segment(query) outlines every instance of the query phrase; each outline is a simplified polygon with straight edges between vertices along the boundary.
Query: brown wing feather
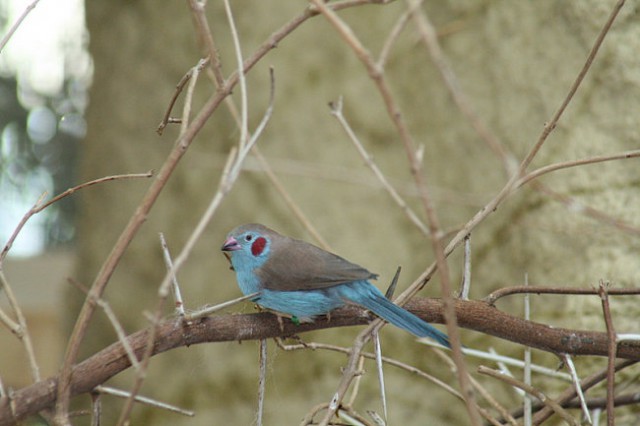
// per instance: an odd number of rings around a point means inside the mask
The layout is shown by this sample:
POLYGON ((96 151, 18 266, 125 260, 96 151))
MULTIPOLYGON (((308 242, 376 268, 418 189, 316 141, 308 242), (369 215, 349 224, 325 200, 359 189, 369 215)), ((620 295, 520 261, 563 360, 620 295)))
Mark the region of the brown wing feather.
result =
POLYGON ((283 236, 272 231, 270 253, 269 259, 257 272, 264 287, 268 289, 284 291, 309 290, 329 287, 352 281, 374 279, 378 276, 358 265, 352 263, 341 257, 303 241, 283 236))

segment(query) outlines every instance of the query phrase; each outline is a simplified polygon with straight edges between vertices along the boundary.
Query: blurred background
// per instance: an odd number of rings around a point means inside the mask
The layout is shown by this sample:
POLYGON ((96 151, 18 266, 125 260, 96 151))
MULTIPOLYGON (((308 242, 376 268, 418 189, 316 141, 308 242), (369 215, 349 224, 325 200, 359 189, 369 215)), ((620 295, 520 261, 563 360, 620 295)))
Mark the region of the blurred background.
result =
MULTIPOLYGON (((24 214, 46 190, 48 197, 86 181, 110 175, 159 170, 178 133, 178 128, 169 126, 161 137, 155 131, 182 76, 206 54, 186 2, 126 1, 94 2, 41 0, 0 54, 0 242, 3 246, 24 214)), ((404 268, 399 285, 404 289, 433 261, 430 242, 415 228, 371 174, 326 105, 343 97, 345 116, 375 161, 412 208, 424 217, 402 144, 379 94, 359 60, 322 17, 314 17, 293 31, 248 74, 249 126, 255 128, 268 104, 269 65, 276 71, 275 113, 258 146, 284 187, 335 252, 380 274, 379 287, 385 289, 399 264, 404 268)), ((421 5, 438 31, 440 43, 472 107, 505 148, 519 161, 528 151, 565 96, 614 3, 599 0, 515 2, 449 0, 421 5)), ((473 233, 473 299, 503 286, 522 284, 526 273, 531 285, 594 286, 601 278, 619 286, 636 286, 640 277, 637 211, 640 207, 640 170, 635 159, 576 168, 545 177, 542 181, 552 192, 522 188, 473 233), (584 206, 606 213, 611 221, 586 216, 584 206)), ((148 180, 118 181, 84 189, 32 218, 17 239, 3 268, 26 314, 44 377, 55 374, 84 295, 66 282, 69 276, 88 287, 150 184, 148 180)), ((424 170, 444 231, 455 231, 493 197, 506 181, 505 162, 489 149, 455 105, 410 18, 390 48, 384 72, 415 140, 424 152, 424 170)), ((163 231, 173 254, 179 252, 216 190, 226 155, 241 136, 226 105, 220 106, 188 151, 116 270, 104 295, 129 333, 148 325, 143 313, 155 306, 157 288, 166 271, 157 234, 163 231)), ((532 167, 638 148, 637 108, 640 92, 638 3, 631 0, 623 9, 584 84, 532 167)), ((255 414, 258 366, 255 341, 183 348, 154 358, 142 393, 198 412, 193 420, 138 406, 131 424, 251 424, 255 414)), ((261 222, 289 235, 314 242, 253 156, 178 276, 188 309, 239 297, 235 279, 219 249, 228 230, 243 222, 261 222)), ((295 424, 315 405, 330 400, 346 358, 325 352, 283 352, 271 347, 265 424, 295 424)), ((464 406, 440 389, 405 372, 388 369, 390 424, 464 424, 464 406)), ((232 1, 244 57, 250 56, 270 35, 304 11, 306 2, 232 1)), ((347 8, 339 13, 375 58, 384 49, 390 33, 408 10, 405 2, 347 8)), ((563 327, 604 330, 599 299, 540 296, 533 299, 533 320, 563 327)), ((449 367, 405 333, 386 326, 383 336, 383 352, 455 384, 449 367)), ((0 374, 6 386, 18 388, 29 384, 28 368, 18 341, 4 328, 0 330, 0 374)), ((226 76, 235 69, 234 49, 222 2, 207 2, 206 11, 226 76)), ((101 312, 97 312, 81 351, 84 358, 116 340, 115 333, 101 312)), ((462 332, 465 345, 521 357, 524 348, 472 332, 462 332)), ((618 331, 632 331, 638 308, 634 298, 617 298, 613 304, 618 331)), ((381 412, 375 375, 368 374, 353 407, 381 412)), ((31 2, 0 0, 0 21, 4 34, 31 2)), ((315 332, 302 338, 349 346, 358 329, 315 332)), ((211 76, 204 72, 197 85, 194 112, 215 91, 211 76)), ((508 408, 522 403, 515 393, 500 387, 492 390, 508 408)), ((460 282, 461 254, 449 258, 453 284, 460 282)), ((498 307, 521 316, 521 298, 509 298, 498 307)), ((119 402, 108 400, 104 421, 110 425, 120 409, 119 402)), ((534 361, 555 368, 558 358, 534 351, 534 361)), ((604 366, 605 360, 586 360, 579 374, 604 366)), ((126 372, 110 384, 127 389, 132 379, 126 372)), ((439 297, 437 279, 420 295, 439 297)), ((620 424, 636 424, 632 410, 620 417, 620 424)), ((231 312, 253 312, 252 305, 232 307, 231 312)), ((240 106, 239 88, 231 98, 240 106)))

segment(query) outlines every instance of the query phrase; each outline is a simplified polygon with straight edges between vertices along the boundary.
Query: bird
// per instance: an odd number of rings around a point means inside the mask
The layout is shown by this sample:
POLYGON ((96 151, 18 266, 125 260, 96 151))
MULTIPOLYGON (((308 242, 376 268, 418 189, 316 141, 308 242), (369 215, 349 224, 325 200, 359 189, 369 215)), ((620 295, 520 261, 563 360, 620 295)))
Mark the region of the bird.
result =
POLYGON ((316 317, 348 304, 354 304, 365 308, 386 321, 419 337, 428 337, 446 347, 451 347, 447 335, 408 311, 390 301, 369 281, 379 276, 339 256, 304 241, 285 236, 261 224, 249 223, 237 227, 229 232, 221 248, 230 261, 240 289, 244 295, 259 293, 251 300, 264 308, 289 315, 299 322, 312 322, 316 317))

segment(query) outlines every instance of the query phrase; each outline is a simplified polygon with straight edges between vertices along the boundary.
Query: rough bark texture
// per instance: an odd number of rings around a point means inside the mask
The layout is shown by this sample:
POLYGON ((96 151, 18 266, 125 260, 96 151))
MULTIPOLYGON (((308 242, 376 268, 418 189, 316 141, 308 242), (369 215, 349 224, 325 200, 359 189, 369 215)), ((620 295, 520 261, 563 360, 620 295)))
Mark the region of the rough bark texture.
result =
MULTIPOLYGON (((269 64, 275 66, 277 91, 274 117, 259 144, 288 190, 337 253, 380 274, 383 288, 400 264, 404 267, 400 285, 406 286, 432 261, 431 244, 418 233, 374 180, 328 110, 326 103, 344 95, 345 114, 384 172, 403 188, 412 188, 406 156, 378 93, 361 64, 322 17, 316 17, 291 34, 248 75, 251 127, 256 125, 266 106, 269 64)), ((612 6, 599 0, 571 2, 545 0, 537 2, 428 2, 425 9, 438 29, 454 23, 457 30, 442 37, 441 44, 475 109, 506 146, 521 158, 536 140, 544 124, 560 104, 612 6)), ((189 13, 183 2, 132 1, 86 3, 95 67, 87 139, 82 150, 84 178, 159 168, 178 130, 169 128, 161 138, 154 133, 179 79, 200 57, 189 13)), ((522 282, 526 272, 531 283, 569 283, 591 287, 601 278, 622 286, 639 283, 638 238, 581 214, 526 188, 515 195, 474 232, 473 299, 499 287, 522 282)), ((466 221, 506 181, 502 167, 456 109, 424 47, 417 42, 411 22, 394 47, 386 72, 416 141, 424 145, 424 165, 444 228, 451 229, 466 221)), ((154 306, 156 287, 165 270, 157 235, 163 231, 174 254, 180 249, 215 190, 225 154, 239 135, 227 110, 221 107, 191 148, 110 282, 106 295, 130 331, 145 323, 142 311, 154 306)), ((631 4, 621 14, 582 89, 533 166, 637 148, 640 128, 635 124, 640 78, 637 13, 631 4)), ((256 345, 227 343, 176 350, 154 359, 144 393, 196 410, 197 418, 184 420, 156 410, 135 409, 133 424, 248 424, 253 420, 258 370, 256 345)), ((187 305, 191 307, 226 300, 240 294, 219 248, 226 232, 238 223, 260 221, 282 232, 310 240, 263 174, 245 171, 179 276, 187 305)), ((285 353, 270 351, 266 424, 295 424, 313 404, 330 401, 345 358, 319 352, 285 353)), ((77 278, 89 285, 148 184, 144 182, 118 182, 81 193, 77 278)), ((640 167, 632 160, 565 170, 543 180, 554 190, 638 226, 640 167)), ((443 393, 434 389, 427 401, 423 397, 427 384, 400 373, 388 380, 392 424, 458 424, 463 406, 438 402, 443 393)), ((233 4, 245 56, 305 6, 299 2, 240 1, 233 4)), ((569 328, 604 329, 599 298, 544 296, 533 301, 535 320, 557 322, 569 328)), ((361 7, 340 12, 375 56, 406 4, 399 2, 388 5, 361 7)), ((448 371, 405 334, 386 328, 383 347, 387 353, 449 379, 448 371)), ((233 50, 221 2, 208 2, 208 13, 227 74, 234 68, 233 50)), ((638 304, 635 298, 617 298, 614 306, 618 331, 632 331, 638 304)), ((86 348, 87 355, 115 340, 107 322, 95 321, 86 348)), ((376 398, 377 381, 371 375, 360 392, 358 409, 382 410, 376 398)), ((347 345, 356 332, 319 332, 314 338, 347 345)), ((475 333, 463 335, 466 345, 485 347, 487 339, 475 333)), ((200 102, 213 88, 203 75, 197 97, 200 102)), ((459 279, 460 254, 450 258, 455 283, 459 279)), ((70 322, 75 316, 78 299, 68 311, 70 322)), ((420 202, 408 195, 411 204, 420 212, 420 202)), ((436 283, 427 292, 438 295, 436 283)), ((118 383, 126 387, 129 382, 125 376, 118 383)), ((521 348, 508 345, 515 354, 521 348)))

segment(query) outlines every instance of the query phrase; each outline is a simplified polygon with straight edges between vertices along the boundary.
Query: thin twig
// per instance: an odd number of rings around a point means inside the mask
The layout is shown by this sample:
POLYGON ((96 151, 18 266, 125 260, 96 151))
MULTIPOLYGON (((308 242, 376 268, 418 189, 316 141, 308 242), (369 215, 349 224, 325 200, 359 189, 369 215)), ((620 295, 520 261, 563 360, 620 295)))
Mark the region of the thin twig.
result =
POLYGON ((240 142, 239 147, 242 149, 248 142, 248 98, 245 75, 243 68, 243 59, 239 37, 235 24, 229 0, 224 0, 224 4, 225 10, 229 24, 234 47, 235 56, 237 61, 241 101, 241 107, 240 142))
MULTIPOLYGON (((527 386, 531 386, 531 348, 527 345, 524 350, 524 382, 527 386)), ((524 412, 524 426, 531 426, 532 418, 532 407, 530 394, 525 393, 523 406, 524 412)), ((530 296, 528 292, 524 298, 524 318, 526 321, 530 321, 530 296)), ((525 273, 525 287, 529 287, 528 275, 525 273)))
POLYGON ((366 358, 359 354, 358 360, 357 367, 355 371, 355 379, 352 386, 350 388, 350 394, 348 398, 344 398, 348 401, 346 403, 342 403, 341 406, 345 407, 352 407, 354 404, 360 389, 361 384, 365 374, 364 365, 365 359, 366 358))
POLYGON ((174 92, 166 110, 162 120, 156 129, 156 132, 160 135, 162 135, 165 127, 170 123, 182 123, 183 119, 176 119, 171 117, 172 110, 180 94, 186 85, 196 73, 196 68, 198 73, 202 68, 208 64, 208 59, 201 59, 196 66, 192 67, 181 79, 176 85, 174 92))
POLYGON ((217 47, 206 17, 204 2, 196 0, 189 0, 189 4, 194 20, 194 25, 199 38, 206 48, 208 55, 207 62, 211 64, 211 69, 213 70, 215 85, 219 88, 224 85, 224 77, 222 71, 221 63, 217 47))
MULTIPOLYGON (((137 372, 140 368, 140 365, 131 345, 130 345, 126 334, 122 325, 108 303, 108 302, 101 298, 97 299, 92 299, 94 303, 101 307, 105 313, 116 333, 118 340, 123 346, 131 364, 137 372)), ((79 282, 73 279, 68 279, 69 283, 87 295, 89 290, 79 282)))
POLYGON ((187 90, 183 107, 182 115, 180 119, 180 134, 184 134, 186 131, 190 123, 191 111, 193 104, 193 97, 195 90, 196 85, 201 71, 206 64, 204 60, 200 60, 198 64, 190 70, 191 76, 188 83, 187 90))
MULTIPOLYGON (((181 294, 180 288, 176 276, 172 274, 171 279, 172 285, 175 302, 175 307, 177 312, 180 317, 185 317, 185 310, 183 300, 181 294)), ((164 258, 166 266, 168 271, 173 271, 173 264, 169 250, 163 233, 161 232, 159 235, 164 258)))
POLYGON ((507 173, 512 173, 517 166, 515 158, 508 151, 498 138, 493 134, 480 118, 467 97, 461 89, 456 76, 451 67, 440 46, 437 33, 433 25, 421 6, 422 0, 412 0, 408 2, 410 6, 410 11, 421 39, 425 45, 444 82, 445 86, 448 90, 456 106, 467 119, 473 128, 480 137, 494 153, 500 158, 507 173))
MULTIPOLYGON (((401 369, 427 380, 442 388, 452 395, 463 401, 462 395, 448 384, 437 378, 409 364, 404 363, 393 358, 382 356, 382 361, 387 364, 401 369)), ((306 342, 302 344, 290 345, 278 345, 281 349, 289 351, 300 350, 325 350, 337 352, 349 355, 352 349, 335 345, 313 342, 306 342)), ((375 360, 376 356, 374 353, 366 352, 362 352, 361 354, 364 358, 375 360)))
POLYGON ((185 314, 185 320, 189 321, 205 317, 226 308, 244 301, 249 300, 254 298, 260 294, 260 292, 257 292, 247 295, 225 302, 196 311, 185 314))
POLYGON ((13 244, 13 243, 24 226, 30 217, 40 212, 56 202, 57 202, 81 189, 98 184, 114 180, 118 180, 140 178, 147 178, 153 176, 153 171, 148 171, 150 172, 135 174, 126 174, 109 176, 89 181, 68 189, 52 198, 48 202, 42 203, 47 193, 43 193, 34 205, 24 216, 5 245, 0 255, 0 266, 13 244))
POLYGON ((3 268, 0 266, 0 289, 3 289, 11 307, 17 319, 17 324, 10 319, 5 313, 0 310, 0 320, 8 326, 11 331, 15 334, 22 343, 25 349, 30 369, 31 377, 34 383, 41 380, 40 369, 36 359, 34 350, 26 319, 9 283, 4 274, 3 268))
POLYGON ((552 399, 547 397, 544 393, 533 387, 513 378, 503 374, 496 370, 490 369, 481 365, 478 369, 479 374, 484 374, 497 379, 510 385, 521 389, 535 397, 556 413, 561 416, 564 421, 573 426, 579 426, 579 422, 569 414, 566 410, 562 408, 560 404, 552 399))
MULTIPOLYGON (((193 411, 184 409, 173 405, 150 398, 139 395, 135 396, 135 401, 142 404, 162 409, 186 416, 192 417, 196 414, 193 411)), ((131 394, 126 391, 102 385, 95 387, 95 391, 104 394, 124 398, 128 398, 131 394)))
MULTIPOLYGON (((498 361, 496 363, 500 372, 511 377, 515 377, 506 363, 498 361)), ((526 393, 520 389, 515 388, 515 390, 517 394, 524 397, 526 393)), ((497 355, 497 353, 491 346, 489 349, 489 353, 493 355, 497 355)), ((520 361, 523 365, 524 367, 525 363, 524 361, 520 361)), ((465 353, 466 355, 466 350, 465 353)))
POLYGON ((613 426, 615 423, 615 414, 614 410, 615 406, 615 362, 617 349, 615 328, 614 327, 610 309, 608 295, 608 284, 606 284, 602 281, 599 282, 599 294, 601 301, 607 333, 609 340, 608 350, 607 377, 607 426, 613 426))
MULTIPOLYGON (((591 398, 586 398, 585 402, 587 406, 592 412, 591 416, 593 425, 596 426, 599 424, 599 415, 604 408, 606 408, 607 402, 607 397, 593 397, 591 398)), ((640 398, 640 394, 636 392, 615 396, 615 406, 619 407, 627 405, 637 405, 640 398)), ((580 409, 582 403, 574 398, 573 400, 565 401, 560 404, 563 408, 580 409)), ((544 405, 541 403, 536 401, 533 406, 534 410, 545 409, 544 405)), ((512 415, 518 417, 522 415, 521 409, 513 412, 512 415)))
POLYGON ((406 26, 411 15, 409 11, 406 11, 399 17, 394 26, 390 32, 383 45, 378 56, 377 64, 380 68, 384 69, 390 55, 392 47, 398 38, 402 31, 406 26))
POLYGON ((319 246, 328 251, 331 251, 331 247, 316 228, 306 216, 299 205, 295 202, 293 198, 287 191, 284 185, 277 176, 270 165, 262 154, 258 146, 257 145, 252 147, 252 153, 259 163, 262 169, 267 176, 269 180, 281 196, 293 214, 318 244, 319 246))
POLYGON ((258 405, 256 417, 256 422, 257 426, 263 426, 264 402, 266 394, 266 385, 267 363, 267 339, 260 339, 259 344, 259 373, 258 396, 258 405))
POLYGON ((378 379, 380 390, 380 394, 381 400, 383 407, 383 413, 385 422, 388 421, 388 414, 384 375, 383 369, 382 352, 380 340, 380 334, 376 333, 373 338, 376 367, 378 375, 378 379))
POLYGON ((594 219, 600 222, 614 227, 626 233, 637 235, 640 235, 640 228, 630 223, 610 215, 600 210, 590 207, 570 196, 556 192, 547 186, 538 181, 534 181, 530 183, 534 189, 558 201, 567 207, 570 212, 575 212, 594 219))
POLYGON ((624 333, 619 333, 617 334, 616 335, 617 339, 616 340, 617 342, 628 341, 640 341, 640 334, 627 333, 623 334, 624 333))
POLYGON ((101 422, 102 408, 102 400, 100 392, 92 391, 91 394, 92 405, 91 416, 91 426, 100 426, 101 422))
POLYGON ((468 300, 471 282, 471 256, 470 235, 467 235, 464 240, 464 261, 463 276, 461 288, 459 297, 463 300, 468 300))
POLYGON ((330 102, 329 106, 331 110, 331 114, 336 118, 346 132, 349 139, 354 145, 366 164, 371 170, 382 186, 414 225, 426 236, 429 237, 429 230, 428 228, 400 195, 396 189, 392 186, 384 174, 373 160, 373 156, 368 153, 346 119, 343 114, 343 102, 341 96, 337 102, 330 102))
MULTIPOLYGON (((494 352, 487 352, 468 348, 464 348, 463 352, 465 356, 488 360, 500 365, 500 363, 523 369, 524 369, 525 364, 522 360, 498 354, 494 352)), ((532 363, 530 367, 532 372, 559 379, 566 381, 571 381, 571 376, 566 373, 558 371, 555 369, 547 368, 537 364, 532 363)), ((424 344, 431 345, 431 341, 424 339, 420 339, 419 341, 424 344)), ((435 342, 432 346, 436 346, 435 342)))
POLYGON ((576 392, 584 417, 589 424, 593 424, 593 422, 589 412, 588 406, 584 396, 583 390, 580 386, 580 382, 579 377, 577 373, 573 359, 569 354, 561 354, 564 363, 567 367, 569 369, 576 392))
MULTIPOLYGON (((300 207, 286 189, 284 185, 274 171, 271 165, 262 154, 258 146, 254 145, 251 150, 252 155, 257 159, 261 169, 267 176, 272 185, 273 185, 293 214, 316 242, 319 246, 328 251, 331 251, 330 246, 311 222, 300 207)), ((228 97, 226 103, 228 108, 237 125, 240 126, 240 117, 232 98, 228 97)))
POLYGON ((16 20, 12 26, 9 29, 0 42, 0 53, 2 51, 13 35, 20 26, 24 20, 32 10, 36 7, 40 0, 34 0, 33 2, 26 6, 25 10, 22 13, 16 20))
MULTIPOLYGON (((514 286, 510 287, 504 287, 491 293, 482 300, 490 305, 494 305, 497 300, 504 297, 519 294, 553 294, 576 295, 599 295, 599 289, 593 288, 567 287, 529 286, 514 286)), ((608 295, 640 295, 640 287, 608 289, 608 295)))
MULTIPOLYGON (((603 370, 596 372, 580 381, 580 388, 585 392, 589 389, 607 378, 608 374, 608 367, 603 370)), ((560 404, 564 404, 569 401, 573 400, 576 396, 576 390, 572 383, 565 391, 556 397, 556 401, 560 404)), ((544 407, 534 415, 533 422, 534 425, 539 425, 546 421, 553 413, 552 409, 548 407, 544 407)), ((615 364, 615 372, 619 371, 637 363, 639 360, 621 360, 615 364)))
POLYGON ((520 187, 535 179, 536 179, 546 174, 560 170, 581 166, 601 163, 605 162, 636 158, 640 157, 640 150, 632 150, 619 153, 606 155, 588 157, 582 159, 560 162, 541 167, 530 172, 520 178, 516 183, 516 187, 520 187))
MULTIPOLYGON (((490 392, 481 385, 473 376, 469 376, 470 382, 473 387, 483 398, 507 419, 512 418, 505 407, 504 407, 492 396, 490 392)), ((449 353, 445 353, 443 350, 438 349, 434 350, 435 355, 436 355, 447 364, 452 374, 456 374, 457 368, 455 362, 450 358, 449 353)), ((483 417, 492 424, 497 425, 501 425, 488 411, 477 405, 478 410, 483 417)), ((516 422, 514 418, 510 423, 515 426, 516 422)), ((465 402, 464 399, 461 401, 465 402)))

